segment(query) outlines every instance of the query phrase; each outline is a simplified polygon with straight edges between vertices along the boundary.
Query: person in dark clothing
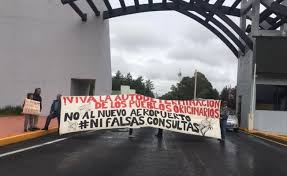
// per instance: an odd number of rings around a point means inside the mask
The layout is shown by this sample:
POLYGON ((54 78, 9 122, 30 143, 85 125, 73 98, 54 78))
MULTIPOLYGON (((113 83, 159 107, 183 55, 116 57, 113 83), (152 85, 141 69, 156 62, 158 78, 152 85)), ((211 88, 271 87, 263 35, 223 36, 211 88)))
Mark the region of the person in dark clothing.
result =
MULTIPOLYGON (((33 100, 41 102, 40 103, 40 113, 42 109, 42 97, 40 96, 41 92, 41 88, 36 88, 34 93, 33 96, 33 100)), ((35 130, 39 130, 39 128, 37 127, 39 116, 34 116, 34 120, 33 127, 34 125, 33 129, 35 130)))
POLYGON ((163 134, 163 129, 158 128, 158 132, 155 136, 159 138, 162 138, 163 134))
POLYGON ((133 129, 131 128, 129 128, 129 138, 133 138, 134 137, 133 133, 133 129))
POLYGON ((61 105, 61 96, 62 95, 58 94, 56 100, 54 100, 51 106, 50 113, 47 118, 44 128, 41 130, 48 130, 49 125, 51 121, 51 119, 55 118, 56 116, 58 121, 58 125, 60 128, 60 121, 61 105))
POLYGON ((226 130, 227 121, 229 113, 228 106, 227 107, 227 103, 228 102, 224 101, 221 107, 220 112, 220 121, 221 137, 221 142, 225 142, 226 130))

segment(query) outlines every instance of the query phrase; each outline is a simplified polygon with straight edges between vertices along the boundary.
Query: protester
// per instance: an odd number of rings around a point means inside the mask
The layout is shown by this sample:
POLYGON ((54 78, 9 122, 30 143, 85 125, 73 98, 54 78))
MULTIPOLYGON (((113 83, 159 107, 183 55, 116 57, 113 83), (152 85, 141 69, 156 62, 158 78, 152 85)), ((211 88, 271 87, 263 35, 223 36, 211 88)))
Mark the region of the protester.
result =
POLYGON ((158 127, 158 132, 155 136, 159 138, 162 138, 163 134, 163 130, 159 128, 158 127))
POLYGON ((227 107, 227 103, 228 102, 224 101, 221 107, 220 112, 220 121, 221 137, 221 141, 224 142, 225 142, 226 130, 227 121, 229 113, 228 106, 227 107))
POLYGON ((56 116, 58 121, 58 125, 60 128, 60 120, 61 104, 61 94, 58 94, 56 98, 56 100, 54 100, 51 106, 50 113, 47 118, 46 121, 44 128, 41 130, 48 130, 49 125, 51 121, 51 119, 55 118, 56 116))
MULTIPOLYGON (((42 109, 42 97, 40 96, 41 92, 41 88, 36 88, 33 95, 33 100, 41 102, 40 103, 40 113, 42 109)), ((35 130, 39 130, 39 128, 37 127, 39 116, 40 115, 33 116, 34 119, 33 120, 33 129, 35 130)))
MULTIPOLYGON (((34 128, 33 123, 33 115, 27 114, 25 114, 24 117, 25 117, 24 124, 24 132, 27 132, 29 129, 29 131, 33 131, 33 126, 34 128)), ((27 95, 27 99, 33 100, 33 93, 28 93, 27 95)), ((25 102, 24 100, 23 107, 24 109, 25 103, 25 102)))
POLYGON ((129 138, 133 138, 134 137, 133 133, 133 129, 131 128, 129 128, 129 138))

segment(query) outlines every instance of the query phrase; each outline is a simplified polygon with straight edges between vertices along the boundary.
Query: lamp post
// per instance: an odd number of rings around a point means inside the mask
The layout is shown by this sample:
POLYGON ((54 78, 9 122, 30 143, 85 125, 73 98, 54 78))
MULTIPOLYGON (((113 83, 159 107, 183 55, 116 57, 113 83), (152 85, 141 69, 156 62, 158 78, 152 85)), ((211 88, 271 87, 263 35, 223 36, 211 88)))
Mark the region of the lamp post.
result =
POLYGON ((197 87, 197 71, 195 68, 194 78, 195 76, 194 89, 194 99, 196 99, 196 93, 197 89, 196 91, 197 87))

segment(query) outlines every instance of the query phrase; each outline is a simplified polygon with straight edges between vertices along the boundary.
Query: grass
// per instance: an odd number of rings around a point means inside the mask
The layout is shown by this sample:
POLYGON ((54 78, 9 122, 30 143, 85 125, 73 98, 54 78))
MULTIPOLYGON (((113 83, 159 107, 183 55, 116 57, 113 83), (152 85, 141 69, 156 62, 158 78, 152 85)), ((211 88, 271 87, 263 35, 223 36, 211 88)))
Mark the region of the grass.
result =
POLYGON ((0 108, 0 117, 3 116, 1 117, 5 116, 20 115, 21 115, 22 111, 22 107, 20 106, 13 106, 10 105, 0 108))

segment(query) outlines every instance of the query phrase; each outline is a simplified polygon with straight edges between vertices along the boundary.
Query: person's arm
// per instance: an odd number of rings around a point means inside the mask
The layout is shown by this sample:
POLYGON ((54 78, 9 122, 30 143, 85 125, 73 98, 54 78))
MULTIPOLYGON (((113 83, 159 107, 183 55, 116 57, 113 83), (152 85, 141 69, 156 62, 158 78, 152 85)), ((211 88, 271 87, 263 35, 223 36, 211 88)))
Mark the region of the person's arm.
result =
POLYGON ((24 108, 25 104, 25 99, 22 105, 22 108, 24 108))
POLYGON ((54 111, 55 101, 53 101, 53 102, 50 109, 50 113, 51 115, 54 111))
POLYGON ((42 109, 42 99, 40 95, 40 112, 42 109))

